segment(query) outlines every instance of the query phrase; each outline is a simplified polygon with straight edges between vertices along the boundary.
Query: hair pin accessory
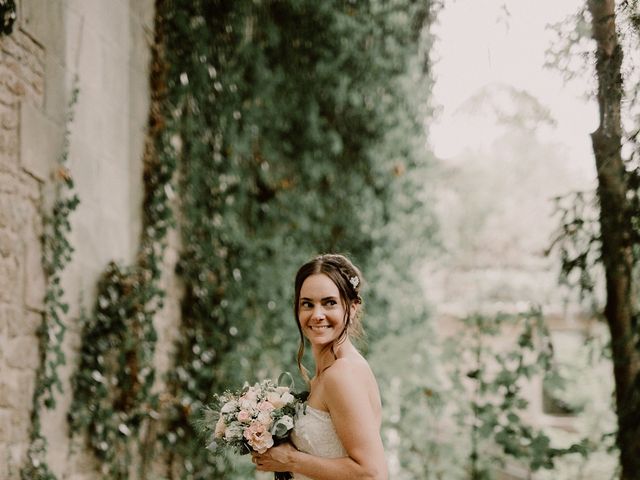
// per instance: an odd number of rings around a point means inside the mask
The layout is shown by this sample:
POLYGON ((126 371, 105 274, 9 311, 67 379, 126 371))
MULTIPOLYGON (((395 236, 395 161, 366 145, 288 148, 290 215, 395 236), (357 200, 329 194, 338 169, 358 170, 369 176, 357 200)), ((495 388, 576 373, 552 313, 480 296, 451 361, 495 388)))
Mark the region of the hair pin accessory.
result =
POLYGON ((350 282, 354 289, 357 288, 360 282, 360 280, 358 276, 354 276, 349 278, 349 282, 350 282))

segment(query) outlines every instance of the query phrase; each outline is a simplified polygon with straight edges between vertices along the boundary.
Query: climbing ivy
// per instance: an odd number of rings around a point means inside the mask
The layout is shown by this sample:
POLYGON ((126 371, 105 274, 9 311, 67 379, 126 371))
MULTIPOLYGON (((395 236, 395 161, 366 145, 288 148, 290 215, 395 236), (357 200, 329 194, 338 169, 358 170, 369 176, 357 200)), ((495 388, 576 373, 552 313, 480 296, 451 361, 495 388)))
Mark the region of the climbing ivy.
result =
POLYGON ((79 204, 79 198, 75 192, 73 179, 67 167, 69 151, 70 129, 78 96, 78 77, 74 76, 71 96, 67 109, 63 139, 63 145, 53 177, 55 187, 53 207, 51 213, 43 215, 44 232, 41 239, 43 247, 42 263, 46 281, 43 320, 38 330, 40 365, 37 373, 33 401, 31 442, 27 455, 27 463, 21 471, 21 479, 55 480, 55 476, 50 470, 46 462, 47 441, 41 433, 40 411, 42 407, 52 409, 56 406, 55 390, 62 394, 62 385, 58 372, 59 367, 65 364, 66 359, 63 349, 63 345, 66 328, 63 317, 68 311, 69 307, 65 300, 61 280, 62 274, 70 261, 74 250, 68 239, 71 229, 70 216, 79 204))
POLYGON ((170 204, 172 193, 172 178, 175 168, 175 153, 165 137, 168 133, 164 126, 166 112, 162 103, 165 94, 162 43, 162 26, 156 22, 156 34, 151 67, 151 101, 147 141, 144 154, 144 183, 145 191, 141 240, 136 262, 132 267, 109 263, 98 284, 97 297, 93 311, 83 329, 79 367, 74 378, 74 395, 69 417, 72 432, 88 430, 90 447, 103 462, 103 472, 108 479, 128 479, 134 452, 140 442, 139 433, 144 421, 152 421, 158 417, 158 397, 151 390, 155 377, 153 359, 157 337, 153 322, 154 317, 162 306, 164 295, 159 283, 167 233, 173 222, 170 204))
POLYGON ((385 279, 403 280, 404 268, 422 248, 401 250, 402 235, 428 238, 430 225, 420 196, 415 196, 418 174, 426 163, 417 111, 422 96, 408 97, 409 76, 429 2, 404 0, 399 2, 285 1, 278 2, 173 0, 164 4, 160 12, 167 25, 166 49, 169 68, 167 101, 175 115, 167 119, 168 139, 180 145, 178 193, 183 247, 178 268, 185 285, 176 367, 169 376, 174 401, 165 441, 170 463, 186 478, 246 478, 247 472, 235 470, 205 449, 190 425, 196 413, 213 393, 287 368, 292 370, 297 334, 291 312, 291 283, 296 268, 314 254, 326 251, 347 251, 374 281, 366 299, 373 339, 392 328, 386 321, 392 289, 385 289, 385 279))

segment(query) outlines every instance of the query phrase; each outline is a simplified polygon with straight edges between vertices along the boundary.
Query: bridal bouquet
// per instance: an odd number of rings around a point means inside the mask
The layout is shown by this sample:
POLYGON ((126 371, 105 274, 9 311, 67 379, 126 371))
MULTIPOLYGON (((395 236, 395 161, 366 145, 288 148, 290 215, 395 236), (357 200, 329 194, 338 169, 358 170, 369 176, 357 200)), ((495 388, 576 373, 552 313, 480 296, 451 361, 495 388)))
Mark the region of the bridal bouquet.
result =
MULTIPOLYGON (((294 426, 295 406, 302 400, 287 386, 280 386, 269 379, 251 386, 247 383, 240 391, 234 392, 227 391, 220 395, 215 395, 213 404, 205 409, 201 426, 207 439, 209 449, 217 451, 231 448, 240 454, 247 454, 254 451, 262 454, 273 446, 287 441, 294 426)), ((289 472, 275 472, 275 480, 286 480, 293 477, 289 472)))

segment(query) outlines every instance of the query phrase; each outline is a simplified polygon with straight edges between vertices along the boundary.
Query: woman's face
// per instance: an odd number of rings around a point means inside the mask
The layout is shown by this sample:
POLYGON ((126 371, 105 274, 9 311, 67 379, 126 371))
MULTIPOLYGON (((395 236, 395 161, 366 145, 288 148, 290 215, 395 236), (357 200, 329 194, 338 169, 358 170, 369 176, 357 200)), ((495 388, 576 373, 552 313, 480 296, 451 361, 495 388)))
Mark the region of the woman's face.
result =
POLYGON ((305 278, 300 291, 299 316, 298 320, 304 335, 312 345, 325 345, 337 339, 344 328, 345 310, 338 288, 330 278, 324 274, 315 274, 305 278))

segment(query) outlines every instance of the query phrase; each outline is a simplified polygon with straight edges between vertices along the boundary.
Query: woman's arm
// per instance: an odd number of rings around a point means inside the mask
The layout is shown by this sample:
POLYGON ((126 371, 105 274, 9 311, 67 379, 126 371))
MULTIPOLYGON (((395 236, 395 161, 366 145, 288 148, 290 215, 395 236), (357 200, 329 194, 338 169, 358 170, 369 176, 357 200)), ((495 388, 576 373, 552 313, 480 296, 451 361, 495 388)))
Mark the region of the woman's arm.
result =
POLYGON ((388 476, 384 452, 379 430, 379 423, 368 395, 367 380, 349 361, 339 359, 325 372, 324 386, 325 402, 330 412, 335 429, 349 456, 341 458, 324 458, 300 452, 289 445, 284 445, 270 449, 263 455, 253 455, 259 470, 274 471, 291 471, 318 480, 343 480, 348 479, 387 480, 388 476))

